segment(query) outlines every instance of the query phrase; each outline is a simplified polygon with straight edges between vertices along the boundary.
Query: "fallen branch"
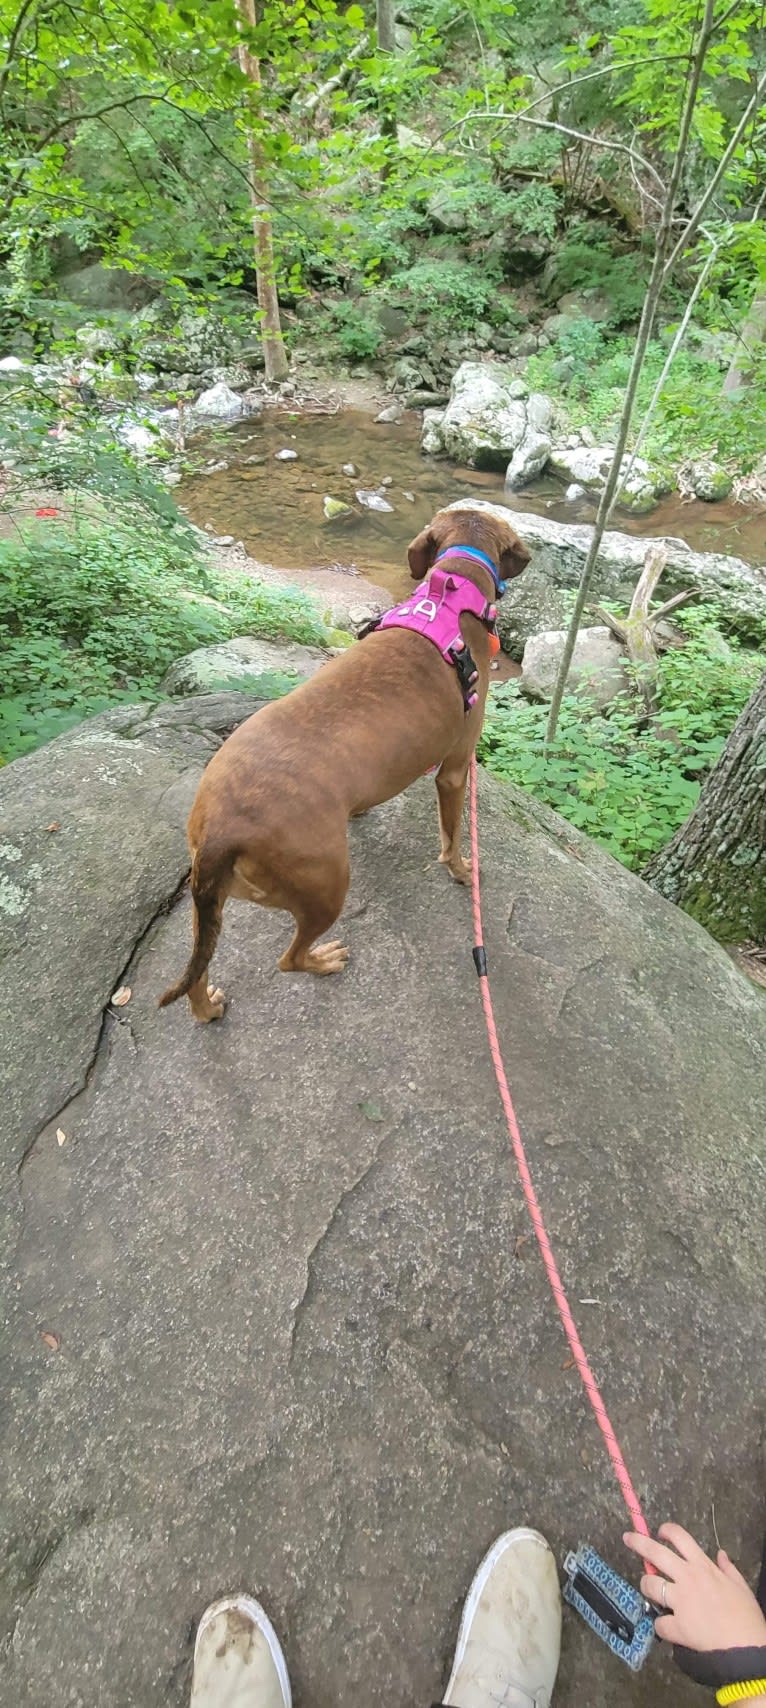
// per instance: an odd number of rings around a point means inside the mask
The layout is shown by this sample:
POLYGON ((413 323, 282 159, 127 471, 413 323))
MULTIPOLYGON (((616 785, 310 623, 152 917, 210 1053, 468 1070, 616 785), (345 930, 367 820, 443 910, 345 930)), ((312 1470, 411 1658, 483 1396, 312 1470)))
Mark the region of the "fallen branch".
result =
POLYGON ((302 116, 312 114, 326 97, 341 87, 350 74, 354 64, 369 47, 369 37, 365 32, 354 45, 338 71, 314 91, 302 102, 295 102, 297 110, 302 116))
POLYGON ((633 594, 627 618, 619 618, 601 606, 596 606, 596 614, 618 640, 625 646, 631 663, 638 667, 638 686, 647 717, 653 716, 656 710, 656 681, 659 651, 667 649, 669 642, 658 634, 658 624, 665 616, 699 594, 696 588, 683 590, 654 610, 650 610, 651 599, 667 564, 668 547, 662 542, 648 548, 641 575, 633 594))

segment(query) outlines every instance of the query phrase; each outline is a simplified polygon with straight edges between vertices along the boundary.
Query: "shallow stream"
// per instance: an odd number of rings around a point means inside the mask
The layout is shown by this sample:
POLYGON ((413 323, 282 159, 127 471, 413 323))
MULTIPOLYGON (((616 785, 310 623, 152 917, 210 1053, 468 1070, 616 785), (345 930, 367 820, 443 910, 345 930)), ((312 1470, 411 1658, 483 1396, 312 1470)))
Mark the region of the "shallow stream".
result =
MULTIPOLYGON (((317 413, 294 415, 274 410, 219 435, 207 451, 211 461, 225 461, 229 466, 214 473, 197 471, 178 487, 178 498, 196 524, 243 541, 250 557, 294 571, 338 570, 373 581, 398 598, 409 588, 405 550, 410 539, 439 508, 470 491, 563 522, 592 522, 596 506, 587 499, 567 503, 561 483, 543 478, 523 493, 505 494, 502 474, 484 472, 421 456, 419 416, 411 413, 398 423, 380 424, 363 411, 343 410, 335 414, 317 413), (387 481, 383 494, 393 509, 383 513, 358 506, 355 490, 377 490, 387 481), (353 504, 356 513, 329 522, 322 513, 324 495, 353 504), (297 452, 295 460, 277 460, 281 449, 297 452), (343 474, 343 464, 354 464, 355 475, 343 474)), ((727 553, 757 564, 766 564, 766 513, 728 501, 720 503, 685 502, 676 494, 662 500, 646 517, 615 511, 612 527, 643 536, 670 535, 684 539, 695 549, 727 553)))

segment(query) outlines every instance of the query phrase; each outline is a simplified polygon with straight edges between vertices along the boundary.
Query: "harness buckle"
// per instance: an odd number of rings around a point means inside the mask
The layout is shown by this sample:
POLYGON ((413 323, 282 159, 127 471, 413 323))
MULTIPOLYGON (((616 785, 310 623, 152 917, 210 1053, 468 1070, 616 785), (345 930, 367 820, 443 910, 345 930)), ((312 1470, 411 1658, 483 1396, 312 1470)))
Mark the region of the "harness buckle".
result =
POLYGON ((357 640, 362 640, 377 629, 380 625, 382 621, 382 612, 381 614, 367 621, 357 632, 357 640))
POLYGON ((469 712, 477 702, 478 696, 473 690, 479 675, 477 667, 467 644, 461 639, 453 644, 448 650, 447 656, 456 671, 464 700, 465 711, 469 712))

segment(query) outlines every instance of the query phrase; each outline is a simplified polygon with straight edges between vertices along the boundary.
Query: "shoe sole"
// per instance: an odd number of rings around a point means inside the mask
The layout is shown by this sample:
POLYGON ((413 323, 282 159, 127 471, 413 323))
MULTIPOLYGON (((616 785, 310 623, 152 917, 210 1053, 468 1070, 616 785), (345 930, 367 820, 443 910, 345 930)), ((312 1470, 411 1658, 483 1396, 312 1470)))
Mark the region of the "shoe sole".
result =
POLYGON ((245 1595, 234 1595, 222 1598, 209 1606, 205 1611, 199 1625, 195 1642, 195 1661, 202 1636, 211 1623, 219 1614, 234 1610, 246 1616, 264 1635, 277 1673, 285 1708, 292 1708, 291 1686, 284 1656, 277 1634, 263 1607, 255 1598, 245 1595))
POLYGON ((520 1541, 534 1541, 542 1545, 547 1554, 552 1552, 545 1538, 534 1529, 521 1527, 502 1534, 490 1548, 478 1567, 466 1598, 460 1625, 452 1670, 442 1700, 445 1708, 449 1708, 450 1696, 463 1660, 474 1616, 482 1594, 496 1563, 509 1547, 520 1541))

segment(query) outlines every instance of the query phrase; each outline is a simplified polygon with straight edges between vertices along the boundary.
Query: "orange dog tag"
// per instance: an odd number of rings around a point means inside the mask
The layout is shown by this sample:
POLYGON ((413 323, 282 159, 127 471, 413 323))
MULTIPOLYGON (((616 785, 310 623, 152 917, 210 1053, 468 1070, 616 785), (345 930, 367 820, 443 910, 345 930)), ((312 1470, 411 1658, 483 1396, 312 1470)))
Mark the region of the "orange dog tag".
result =
POLYGON ((501 649, 501 644, 499 636, 494 633, 489 633, 489 640, 490 659, 494 659, 501 649))

